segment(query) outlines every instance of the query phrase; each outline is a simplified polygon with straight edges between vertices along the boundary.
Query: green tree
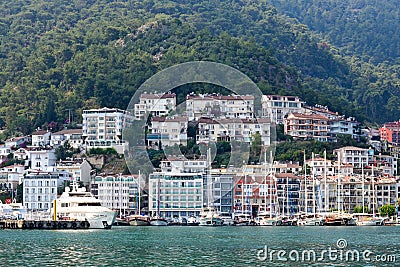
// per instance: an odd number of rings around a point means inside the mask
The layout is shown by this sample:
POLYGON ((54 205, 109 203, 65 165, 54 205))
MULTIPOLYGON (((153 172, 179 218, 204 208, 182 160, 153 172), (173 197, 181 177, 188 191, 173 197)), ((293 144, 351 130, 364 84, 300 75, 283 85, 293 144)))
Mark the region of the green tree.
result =
POLYGON ((388 205, 381 206, 379 209, 379 214, 382 216, 387 216, 389 217, 395 215, 395 210, 396 210, 395 206, 387 204, 388 205))

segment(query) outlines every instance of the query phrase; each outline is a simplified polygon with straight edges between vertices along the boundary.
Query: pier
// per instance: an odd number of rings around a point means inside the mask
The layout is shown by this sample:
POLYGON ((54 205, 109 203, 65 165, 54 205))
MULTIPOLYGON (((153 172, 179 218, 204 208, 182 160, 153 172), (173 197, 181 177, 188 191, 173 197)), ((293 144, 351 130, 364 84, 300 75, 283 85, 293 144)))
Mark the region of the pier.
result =
POLYGON ((56 230, 60 229, 64 230, 73 229, 87 229, 90 227, 90 223, 87 221, 63 220, 56 220, 58 221, 50 220, 0 220, 0 229, 31 229, 29 230, 38 229, 56 230))

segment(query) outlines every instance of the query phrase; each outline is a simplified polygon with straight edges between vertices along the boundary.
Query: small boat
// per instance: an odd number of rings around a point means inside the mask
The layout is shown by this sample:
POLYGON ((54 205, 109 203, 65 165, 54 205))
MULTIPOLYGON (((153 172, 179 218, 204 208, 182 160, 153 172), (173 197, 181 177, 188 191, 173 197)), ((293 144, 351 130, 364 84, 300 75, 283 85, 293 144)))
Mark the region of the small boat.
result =
POLYGON ((146 226, 150 225, 150 221, 149 217, 145 215, 136 214, 134 215, 130 215, 128 219, 129 225, 134 226, 146 226))
POLYGON ((115 220, 114 225, 117 226, 129 226, 129 222, 127 218, 121 217, 117 217, 115 220))
POLYGON ((155 216, 150 218, 150 225, 153 226, 167 226, 168 224, 168 223, 167 219, 163 218, 159 216, 155 216))
POLYGON ((236 226, 249 226, 251 223, 251 215, 249 214, 244 213, 234 214, 234 219, 233 219, 235 227, 236 226))
POLYGON ((232 218, 232 214, 229 212, 221 212, 220 214, 220 218, 221 218, 223 222, 223 226, 230 226, 234 225, 234 219, 232 218))
POLYGON ((324 225, 325 221, 325 219, 324 218, 317 215, 309 215, 305 216, 301 216, 299 220, 298 221, 298 225, 301 226, 320 226, 324 225))
POLYGON ((189 226, 197 226, 201 223, 199 221, 195 216, 190 216, 192 217, 187 218, 187 222, 186 225, 189 226))
POLYGON ((215 210, 214 208, 210 207, 205 207, 200 214, 200 218, 199 221, 200 221, 199 225, 202 226, 222 226, 223 224, 223 222, 220 216, 215 210))
POLYGON ((340 214, 331 214, 326 216, 324 224, 326 226, 355 226, 357 225, 356 221, 351 214, 344 214, 338 213, 340 214))
POLYGON ((266 216, 259 216, 257 221, 259 226, 276 226, 277 224, 278 219, 275 217, 271 217, 268 215, 264 215, 266 216))
POLYGON ((278 219, 277 220, 276 225, 279 226, 295 226, 299 225, 297 223, 297 219, 288 217, 282 217, 278 219))

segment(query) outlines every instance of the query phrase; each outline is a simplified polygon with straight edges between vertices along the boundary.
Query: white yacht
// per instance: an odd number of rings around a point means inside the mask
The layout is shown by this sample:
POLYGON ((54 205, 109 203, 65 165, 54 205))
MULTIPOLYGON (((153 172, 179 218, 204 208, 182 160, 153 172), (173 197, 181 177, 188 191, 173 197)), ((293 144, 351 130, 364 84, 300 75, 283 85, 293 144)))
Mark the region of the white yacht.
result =
POLYGON ((157 215, 155 216, 150 218, 150 225, 153 226, 167 226, 168 224, 168 223, 167 219, 161 217, 157 215))
POLYGON ((91 193, 86 191, 86 187, 78 188, 77 184, 73 180, 72 185, 72 189, 66 186, 65 190, 59 198, 55 202, 51 211, 53 218, 67 220, 88 221, 90 229, 110 229, 116 218, 117 212, 102 206, 100 200, 94 197, 91 193))
POLYGON ((234 225, 234 222, 232 214, 229 212, 221 212, 220 215, 221 220, 222 219, 224 227, 225 226, 230 226, 234 225))
POLYGON ((223 222, 220 216, 214 208, 210 207, 205 207, 200 214, 200 221, 199 225, 202 226, 222 226, 223 224, 223 222))

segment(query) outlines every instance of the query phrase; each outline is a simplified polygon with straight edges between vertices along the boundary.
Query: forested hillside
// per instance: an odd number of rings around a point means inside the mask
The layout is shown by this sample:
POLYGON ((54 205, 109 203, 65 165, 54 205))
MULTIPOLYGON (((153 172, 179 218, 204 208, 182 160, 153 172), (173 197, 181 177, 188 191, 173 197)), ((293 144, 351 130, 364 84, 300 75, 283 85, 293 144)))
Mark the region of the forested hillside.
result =
POLYGON ((0 2, 0 124, 5 128, 4 137, 18 133, 28 133, 34 128, 51 123, 48 127, 58 127, 54 122, 63 123, 69 117, 78 123, 82 108, 109 106, 125 108, 134 92, 142 82, 158 71, 172 65, 193 60, 209 60, 227 64, 245 73, 258 84, 264 93, 270 93, 298 95, 310 104, 320 103, 349 116, 355 116, 360 120, 376 122, 398 119, 400 115, 398 107, 400 103, 398 66, 376 66, 355 57, 350 60, 341 57, 334 47, 314 36, 305 25, 281 15, 275 8, 262 1, 215 0, 207 1, 184 0, 180 1, 111 1, 107 0, 43 1, 16 0, 0 2))

